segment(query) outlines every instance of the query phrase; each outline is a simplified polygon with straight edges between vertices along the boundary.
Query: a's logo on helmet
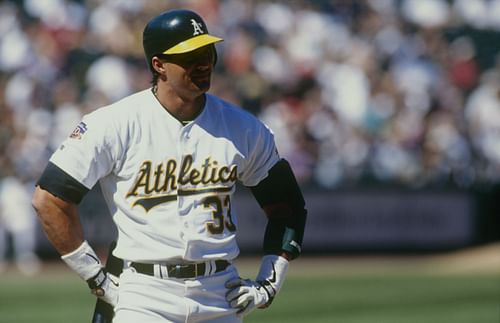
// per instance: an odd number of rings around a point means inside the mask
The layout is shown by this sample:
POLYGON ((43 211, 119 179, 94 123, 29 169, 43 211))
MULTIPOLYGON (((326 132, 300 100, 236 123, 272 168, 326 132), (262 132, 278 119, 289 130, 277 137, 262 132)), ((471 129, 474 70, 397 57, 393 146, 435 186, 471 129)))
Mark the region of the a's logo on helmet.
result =
POLYGON ((194 29, 193 34, 193 36, 195 36, 200 34, 204 34, 203 28, 202 30, 203 25, 195 20, 196 19, 191 19, 191 22, 194 29))

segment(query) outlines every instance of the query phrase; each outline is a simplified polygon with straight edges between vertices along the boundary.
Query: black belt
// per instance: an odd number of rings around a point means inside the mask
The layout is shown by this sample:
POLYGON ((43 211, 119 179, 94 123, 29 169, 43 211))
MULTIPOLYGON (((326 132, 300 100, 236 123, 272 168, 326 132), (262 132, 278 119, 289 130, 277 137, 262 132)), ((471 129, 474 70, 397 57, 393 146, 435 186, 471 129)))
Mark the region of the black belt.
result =
POLYGON ((225 260, 216 260, 202 263, 186 264, 148 264, 132 262, 130 266, 134 268, 139 273, 160 278, 172 278, 185 279, 194 278, 201 276, 209 275, 220 272, 226 269, 231 264, 225 260))

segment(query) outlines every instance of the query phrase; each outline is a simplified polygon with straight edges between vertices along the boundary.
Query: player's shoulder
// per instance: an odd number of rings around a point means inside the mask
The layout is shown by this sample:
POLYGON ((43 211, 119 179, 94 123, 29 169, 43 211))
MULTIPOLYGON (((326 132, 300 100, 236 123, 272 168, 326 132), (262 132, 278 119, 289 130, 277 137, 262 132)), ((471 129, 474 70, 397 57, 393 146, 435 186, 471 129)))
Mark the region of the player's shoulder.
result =
POLYGON ((116 114, 121 115, 125 112, 132 112, 135 110, 139 110, 145 105, 152 100, 153 95, 150 89, 146 89, 129 95, 123 98, 108 105, 99 108, 91 113, 104 114, 116 114))
POLYGON ((210 100, 212 108, 220 115, 220 117, 225 119, 229 122, 233 122, 237 124, 243 123, 249 125, 253 124, 257 125, 261 125, 262 123, 256 116, 247 111, 240 107, 221 98, 211 94, 207 94, 209 100, 210 100))
POLYGON ((105 123, 124 121, 128 119, 134 119, 141 111, 148 101, 151 101, 152 93, 149 89, 134 93, 108 105, 100 107, 88 114, 86 118, 91 118, 99 121, 105 123))

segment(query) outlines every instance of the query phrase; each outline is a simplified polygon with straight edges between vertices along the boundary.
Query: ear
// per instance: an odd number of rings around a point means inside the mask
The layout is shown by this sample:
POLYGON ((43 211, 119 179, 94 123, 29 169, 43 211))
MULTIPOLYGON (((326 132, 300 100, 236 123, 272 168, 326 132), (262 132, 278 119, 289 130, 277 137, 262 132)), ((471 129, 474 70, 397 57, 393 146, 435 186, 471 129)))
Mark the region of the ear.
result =
POLYGON ((164 62, 157 57, 158 56, 153 56, 151 63, 152 69, 162 76, 165 76, 166 74, 166 70, 164 66, 164 62))

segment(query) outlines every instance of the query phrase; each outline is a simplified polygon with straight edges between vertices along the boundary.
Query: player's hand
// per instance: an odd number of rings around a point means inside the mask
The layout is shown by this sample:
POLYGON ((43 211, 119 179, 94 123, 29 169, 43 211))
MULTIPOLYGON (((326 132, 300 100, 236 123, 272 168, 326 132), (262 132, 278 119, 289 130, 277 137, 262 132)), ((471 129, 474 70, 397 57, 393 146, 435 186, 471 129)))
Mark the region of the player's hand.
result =
POLYGON ((226 282, 225 287, 230 290, 226 293, 226 299, 232 308, 238 309, 237 314, 241 316, 247 315, 257 307, 265 307, 271 299, 271 296, 261 283, 249 279, 235 278, 226 282))
POLYGON ((237 314, 243 316, 249 313, 256 308, 265 308, 269 306, 279 291, 285 279, 289 261, 282 256, 270 254, 263 257, 260 269, 255 281, 238 278, 233 279, 226 282, 225 287, 229 289, 226 295, 226 299, 232 308, 238 308, 237 314))
POLYGON ((102 268, 97 275, 87 281, 88 284, 91 290, 91 293, 113 306, 117 305, 118 297, 119 279, 115 276, 107 272, 102 268))

